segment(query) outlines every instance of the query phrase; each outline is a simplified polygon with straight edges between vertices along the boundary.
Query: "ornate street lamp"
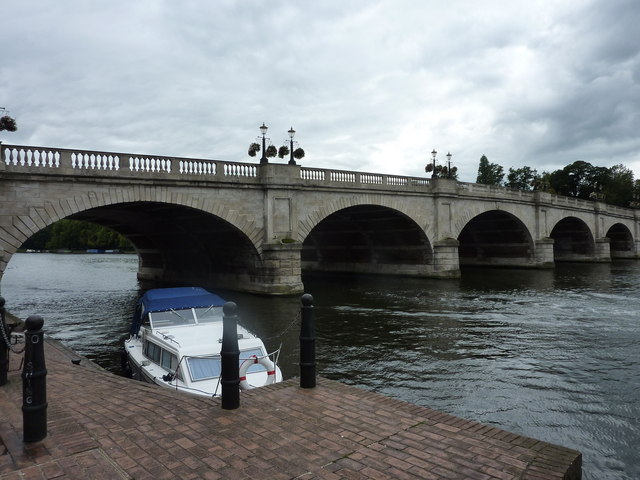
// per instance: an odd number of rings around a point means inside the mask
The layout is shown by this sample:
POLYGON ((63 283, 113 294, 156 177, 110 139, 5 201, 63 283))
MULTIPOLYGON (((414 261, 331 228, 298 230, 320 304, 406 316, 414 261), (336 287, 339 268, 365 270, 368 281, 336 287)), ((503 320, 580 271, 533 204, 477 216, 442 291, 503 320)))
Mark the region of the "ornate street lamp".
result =
POLYGON ((295 135, 296 131, 291 127, 289 131, 287 132, 289 136, 289 147, 285 144, 280 147, 278 151, 278 156, 284 159, 288 154, 290 158, 288 162, 289 165, 297 165, 295 159, 301 160, 305 155, 305 153, 303 149, 299 147, 294 150, 294 145, 299 143, 293 140, 295 135))
POLYGON ((263 123, 261 127, 260 125, 260 129, 262 136, 262 156, 260 160, 260 164, 264 164, 268 163, 268 161, 266 155, 266 148, 265 144, 266 140, 266 133, 268 129, 268 128, 263 121, 263 123))
POLYGON ((268 164, 268 157, 275 157, 276 155, 282 158, 290 154, 290 159, 288 163, 291 165, 296 165, 294 158, 300 160, 305 156, 304 149, 300 148, 293 149, 294 143, 298 144, 293 139, 296 131, 291 127, 288 132, 289 136, 289 141, 290 147, 285 144, 278 149, 273 145, 266 146, 266 141, 271 140, 265 136, 269 128, 263 123, 260 127, 261 137, 259 136, 254 143, 251 143, 248 150, 248 156, 255 157, 262 147, 262 154, 260 161, 260 164, 268 164), (261 139, 262 146, 258 143, 261 139))
POLYGON ((295 130, 291 127, 288 133, 290 140, 290 159, 288 163, 290 165, 296 165, 293 152, 294 151, 293 146, 293 139, 295 134, 295 130))
POLYGON ((436 165, 436 160, 437 152, 434 147, 432 153, 431 151, 432 161, 432 166, 431 164, 432 172, 432 178, 437 178, 436 165))
POLYGON ((606 194, 602 193, 603 188, 602 184, 600 184, 596 183, 594 191, 589 194, 589 199, 595 201, 604 201, 606 198, 606 194))
POLYGON ((427 164, 425 168, 425 172, 432 173, 432 178, 438 178, 439 175, 443 175, 445 177, 449 179, 456 179, 457 167, 451 167, 451 161, 452 155, 449 151, 446 156, 447 161, 447 165, 440 166, 436 165, 437 151, 434 149, 431 153, 432 158, 430 163, 427 164))

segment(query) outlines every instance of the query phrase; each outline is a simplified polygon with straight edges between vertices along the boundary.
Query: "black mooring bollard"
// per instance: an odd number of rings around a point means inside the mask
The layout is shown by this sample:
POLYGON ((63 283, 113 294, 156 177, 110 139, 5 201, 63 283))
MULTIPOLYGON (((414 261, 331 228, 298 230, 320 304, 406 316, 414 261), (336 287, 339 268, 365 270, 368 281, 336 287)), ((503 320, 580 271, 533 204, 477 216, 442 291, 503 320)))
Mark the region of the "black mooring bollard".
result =
POLYGON ((226 302, 223 307, 223 334, 221 350, 221 382, 222 392, 221 407, 224 409, 236 409, 239 407, 240 397, 239 359, 240 355, 237 333, 237 315, 236 317, 237 305, 233 302, 226 302))
POLYGON ((7 384, 9 362, 10 340, 5 321, 5 299, 0 296, 0 386, 7 384))
POLYGON ((304 294, 301 298, 301 321, 300 344, 300 387, 305 388, 312 388, 316 386, 316 371, 315 342, 313 300, 312 294, 304 294))
POLYGON ((28 316, 26 321, 25 346, 25 357, 22 375, 23 383, 23 442, 36 442, 45 438, 47 434, 47 411, 46 388, 46 378, 47 372, 45 364, 43 338, 43 317, 36 315, 28 316))

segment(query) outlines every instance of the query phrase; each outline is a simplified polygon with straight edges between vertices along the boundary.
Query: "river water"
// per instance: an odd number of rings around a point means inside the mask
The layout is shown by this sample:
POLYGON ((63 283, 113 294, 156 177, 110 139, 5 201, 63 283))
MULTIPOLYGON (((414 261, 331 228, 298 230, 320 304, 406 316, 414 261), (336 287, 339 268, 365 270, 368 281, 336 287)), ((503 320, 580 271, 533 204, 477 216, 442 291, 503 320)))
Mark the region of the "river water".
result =
MULTIPOLYGON (((551 271, 469 270, 458 280, 342 278, 304 278, 306 290, 314 296, 319 375, 522 434, 582 451, 585 479, 640 479, 640 283, 640 261, 622 261, 609 264, 565 264, 551 271)), ((119 350, 127 331, 133 307, 141 291, 136 279, 137 257, 130 255, 88 255, 18 254, 12 258, 0 286, 9 311, 22 318, 35 313, 44 316, 46 333, 114 372, 119 373, 119 350)), ((220 292, 239 306, 240 322, 262 337, 271 350, 282 344, 280 362, 285 378, 298 375, 298 324, 299 298, 275 298, 228 292, 220 292)))

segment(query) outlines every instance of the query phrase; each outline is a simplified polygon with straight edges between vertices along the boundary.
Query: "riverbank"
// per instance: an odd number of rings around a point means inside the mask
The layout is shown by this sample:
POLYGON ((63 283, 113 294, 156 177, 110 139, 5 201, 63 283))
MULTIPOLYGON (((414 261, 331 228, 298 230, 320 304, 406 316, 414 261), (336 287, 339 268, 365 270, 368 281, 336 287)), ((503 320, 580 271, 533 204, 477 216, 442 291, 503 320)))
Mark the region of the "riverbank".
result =
POLYGON ((9 383, 0 389, 0 479, 44 478, 229 479, 339 479, 343 478, 520 479, 581 479, 581 455, 577 451, 529 438, 321 378, 315 389, 300 389, 296 379, 242 393, 240 409, 222 411, 219 400, 189 397, 114 375, 90 366, 85 358, 76 366, 77 355, 57 343, 46 340, 45 347, 47 367, 48 435, 43 441, 30 444, 22 443, 22 395, 19 357, 12 355, 9 383))

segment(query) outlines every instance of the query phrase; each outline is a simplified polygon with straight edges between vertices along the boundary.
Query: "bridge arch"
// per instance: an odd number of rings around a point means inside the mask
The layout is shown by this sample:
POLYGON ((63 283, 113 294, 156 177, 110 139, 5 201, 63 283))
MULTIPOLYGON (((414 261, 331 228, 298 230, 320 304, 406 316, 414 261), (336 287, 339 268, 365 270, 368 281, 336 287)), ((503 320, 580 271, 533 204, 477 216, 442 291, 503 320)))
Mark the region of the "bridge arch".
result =
POLYGON ((382 207, 394 211, 399 215, 406 217, 420 227, 430 239, 434 234, 433 222, 429 222, 429 217, 433 218, 434 204, 427 204, 417 205, 413 202, 407 202, 396 196, 382 195, 367 193, 359 195, 334 197, 330 200, 323 202, 320 206, 314 205, 306 210, 310 213, 301 216, 297 240, 304 243, 309 234, 318 224, 331 215, 339 211, 353 207, 366 206, 382 207))
POLYGON ((160 202, 122 202, 81 211, 66 218, 92 222, 109 228, 123 235, 133 243, 139 258, 138 278, 143 281, 194 284, 233 287, 258 274, 261 262, 260 254, 248 237, 234 225, 210 213, 187 206, 160 202))
POLYGON ((422 227, 406 214, 390 207, 374 204, 361 204, 341 208, 327 215, 312 227, 304 238, 301 259, 303 272, 337 272, 408 275, 428 275, 433 269, 433 248, 422 227))
POLYGON ((532 266, 534 262, 534 241, 527 226, 514 214, 501 210, 490 210, 477 215, 469 220, 458 235, 459 246, 458 253, 461 266, 485 265, 502 266, 532 266))
POLYGON ((612 259, 617 258, 636 258, 633 235, 627 226, 621 223, 614 223, 609 229, 605 235, 610 239, 609 247, 610 245, 610 255, 612 259))
POLYGON ((171 204, 199 210, 215 216, 234 226, 246 236, 257 249, 262 244, 262 236, 256 225, 256 219, 245 214, 241 215, 229 208, 222 202, 216 202, 212 200, 204 200, 201 195, 191 195, 187 193, 182 193, 174 198, 169 192, 167 188, 146 188, 142 186, 134 186, 128 189, 116 189, 112 188, 100 191, 88 191, 84 193, 66 197, 56 201, 47 201, 42 208, 34 207, 29 209, 29 215, 20 215, 15 218, 13 224, 15 228, 16 238, 22 243, 28 238, 43 228, 57 221, 90 209, 125 203, 148 203, 171 204))
POLYGON ((263 235, 256 219, 262 217, 238 213, 220 202, 185 193, 173 195, 165 188, 147 188, 137 185, 127 189, 100 188, 53 200, 45 200, 41 206, 31 207, 23 215, 14 215, 9 225, 4 221, 2 239, 2 259, 0 279, 11 257, 28 238, 57 221, 65 218, 89 221, 108 227, 132 240, 139 258, 138 276, 141 280, 176 283, 195 283, 247 290, 247 285, 257 285, 256 290, 262 292, 265 287, 260 284, 268 274, 262 249, 263 235))
POLYGON ((554 261, 592 261, 596 252, 596 248, 594 236, 592 231, 585 221, 575 216, 568 216, 558 221, 552 229, 550 236, 554 241, 553 245, 554 261))

